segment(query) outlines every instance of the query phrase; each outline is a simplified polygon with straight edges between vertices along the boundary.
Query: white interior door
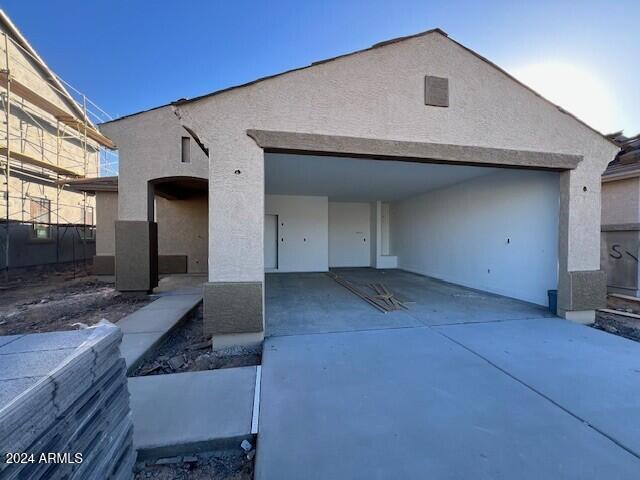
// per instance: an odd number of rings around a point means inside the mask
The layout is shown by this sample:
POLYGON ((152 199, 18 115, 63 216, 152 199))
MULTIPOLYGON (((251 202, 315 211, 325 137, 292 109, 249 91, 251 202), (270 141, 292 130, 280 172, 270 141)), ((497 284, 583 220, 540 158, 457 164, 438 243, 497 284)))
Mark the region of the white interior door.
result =
POLYGON ((329 202, 329 267, 367 267, 371 265, 370 229, 370 222, 371 208, 369 203, 342 202, 329 202))
POLYGON ((277 230, 278 219, 276 215, 265 214, 264 223, 264 265, 265 271, 278 269, 278 258, 277 251, 278 247, 277 236, 277 230))

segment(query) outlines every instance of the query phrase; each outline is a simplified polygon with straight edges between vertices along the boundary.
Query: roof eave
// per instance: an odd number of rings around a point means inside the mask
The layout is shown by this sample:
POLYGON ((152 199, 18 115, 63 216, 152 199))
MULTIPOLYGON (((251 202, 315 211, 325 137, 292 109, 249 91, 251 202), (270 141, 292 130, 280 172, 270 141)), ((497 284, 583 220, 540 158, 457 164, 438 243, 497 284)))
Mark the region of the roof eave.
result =
POLYGON ((619 148, 615 141, 596 129, 592 127, 576 116, 548 99, 510 74, 499 66, 470 48, 453 39, 443 30, 439 28, 434 28, 415 34, 396 38, 376 43, 370 47, 322 60, 314 62, 306 66, 295 68, 279 73, 259 78, 246 83, 229 87, 202 95, 189 99, 181 99, 149 109, 124 116, 104 123, 112 123, 168 106, 178 106, 192 103, 230 91, 242 88, 267 80, 295 72, 375 49, 435 33, 439 34, 448 39, 463 49, 497 70, 513 81, 525 88, 544 101, 558 109, 562 113, 581 124, 604 139, 609 143, 619 148))

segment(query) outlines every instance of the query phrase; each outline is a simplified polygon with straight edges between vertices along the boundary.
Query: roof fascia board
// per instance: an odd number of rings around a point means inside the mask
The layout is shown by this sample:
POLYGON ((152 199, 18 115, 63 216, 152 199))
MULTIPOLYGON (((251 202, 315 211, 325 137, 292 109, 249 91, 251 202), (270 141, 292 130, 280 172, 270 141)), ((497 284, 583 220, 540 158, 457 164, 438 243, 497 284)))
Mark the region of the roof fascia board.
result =
POLYGON ((582 160, 583 156, 558 153, 471 146, 366 138, 291 132, 259 130, 250 129, 246 132, 265 152, 280 153, 292 153, 313 155, 364 158, 387 160, 400 160, 424 163, 434 163, 511 168, 540 169, 559 171, 575 169, 582 160))
POLYGON ((640 177, 640 170, 636 170, 636 171, 607 174, 603 175, 602 180, 603 183, 611 182, 616 181, 634 178, 640 177))

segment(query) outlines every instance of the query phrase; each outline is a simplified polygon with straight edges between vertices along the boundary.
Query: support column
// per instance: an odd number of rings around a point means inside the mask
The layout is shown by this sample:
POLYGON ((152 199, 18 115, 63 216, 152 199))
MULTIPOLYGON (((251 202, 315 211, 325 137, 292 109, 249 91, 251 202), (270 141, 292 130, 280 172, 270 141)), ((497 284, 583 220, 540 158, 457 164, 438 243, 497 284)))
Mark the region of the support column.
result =
POLYGON ((606 275, 600 268, 600 172, 586 171, 580 168, 562 172, 560 176, 559 260, 558 289, 558 315, 569 320, 586 324, 594 323, 595 317, 595 310, 606 306, 606 275))
POLYGON ((115 268, 116 276, 116 290, 126 292, 151 292, 158 284, 158 275, 157 226, 156 222, 118 220, 115 224, 116 246, 115 268))
MULTIPOLYGON (((158 284, 158 243, 157 224, 154 220, 154 189, 152 184, 148 183, 146 187, 146 197, 139 198, 137 202, 131 202, 124 205, 119 205, 120 218, 124 217, 123 212, 130 213, 129 216, 138 217, 147 216, 146 220, 122 219, 115 222, 115 260, 116 290, 126 292, 151 292, 158 284), (130 210, 120 208, 125 206, 130 210)), ((125 194, 120 194, 119 202, 126 201, 129 197, 125 194)))
POLYGON ((371 268, 382 269, 392 269, 398 267, 398 261, 397 256, 391 255, 387 252, 383 252, 383 236, 382 232, 383 226, 383 222, 382 213, 383 205, 381 201, 375 201, 370 204, 371 211, 370 222, 370 226, 371 268))
POLYGON ((243 135, 229 144, 216 146, 211 153, 209 193, 209 281, 204 287, 204 332, 211 336, 214 350, 233 347, 252 348, 260 345, 264 336, 264 261, 263 255, 264 201, 264 153, 250 138, 243 135))
POLYGON ((370 203, 370 246, 371 250, 370 254, 371 260, 371 268, 378 268, 378 260, 380 255, 381 247, 380 243, 381 231, 380 219, 381 201, 375 201, 370 203))

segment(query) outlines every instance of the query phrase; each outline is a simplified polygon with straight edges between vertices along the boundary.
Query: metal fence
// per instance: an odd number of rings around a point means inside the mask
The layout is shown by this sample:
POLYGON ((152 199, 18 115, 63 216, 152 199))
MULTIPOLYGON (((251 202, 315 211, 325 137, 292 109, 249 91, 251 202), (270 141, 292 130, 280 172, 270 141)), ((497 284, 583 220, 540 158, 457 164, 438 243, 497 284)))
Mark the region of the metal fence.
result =
MULTIPOLYGON (((9 269, 28 267, 39 265, 70 263, 88 265, 95 254, 95 226, 83 224, 64 224, 11 221, 7 230, 7 224, 4 219, 0 224, 0 251, 4 251, 7 245, 7 231, 9 231, 9 269)), ((0 256, 0 268, 6 269, 7 265, 4 256, 0 256)))

